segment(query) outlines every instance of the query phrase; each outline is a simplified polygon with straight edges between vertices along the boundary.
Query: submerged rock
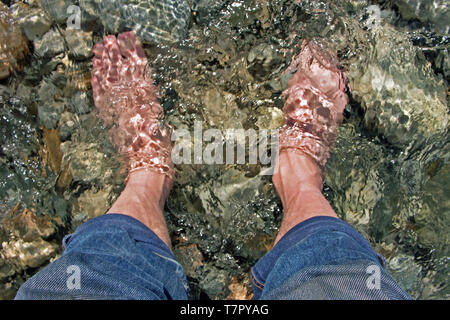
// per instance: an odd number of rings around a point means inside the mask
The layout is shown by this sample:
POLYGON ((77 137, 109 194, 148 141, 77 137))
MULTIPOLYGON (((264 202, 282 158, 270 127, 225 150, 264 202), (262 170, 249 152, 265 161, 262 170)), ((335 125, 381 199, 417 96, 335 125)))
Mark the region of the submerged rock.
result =
POLYGON ((205 92, 205 95, 202 97, 204 106, 204 116, 209 125, 218 128, 242 128, 242 124, 246 118, 246 114, 237 108, 236 98, 233 94, 226 92, 221 92, 215 88, 213 88, 205 92), (223 116, 227 113, 227 117, 223 116))
POLYGON ((226 270, 222 270, 214 267, 207 267, 206 274, 204 278, 200 280, 200 285, 206 294, 211 297, 215 297, 217 299, 225 299, 230 293, 229 289, 226 285, 228 278, 228 273, 226 270))
POLYGON ((60 119, 62 113, 64 109, 64 105, 61 103, 55 102, 47 103, 40 106, 39 105, 38 113, 39 119, 41 124, 45 127, 51 129, 57 128, 56 127, 60 119))
POLYGON ((13 96, 11 92, 4 87, 0 87, 0 187, 0 218, 8 213, 11 208, 15 207, 18 202, 28 207, 32 207, 41 197, 40 189, 44 189, 45 182, 45 178, 41 176, 41 167, 38 159, 36 159, 39 149, 38 129, 33 116, 31 115, 30 108, 25 102, 13 96))
POLYGON ((46 215, 39 216, 29 210, 25 210, 19 214, 13 214, 7 218, 1 220, 0 229, 0 257, 2 258, 0 264, 0 299, 10 299, 14 297, 15 293, 19 286, 24 280, 20 278, 29 271, 43 266, 56 257, 61 252, 60 247, 58 242, 53 240, 47 240, 56 235, 58 223, 55 222, 46 215))
POLYGON ((213 20, 220 10, 226 6, 226 2, 222 1, 210 0, 187 0, 192 8, 194 15, 195 22, 199 24, 206 24, 213 20))
POLYGON ((401 253, 402 254, 398 254, 389 261, 388 266, 389 271, 399 284, 403 288, 407 291, 412 291, 419 286, 420 278, 420 274, 422 270, 421 266, 417 264, 413 256, 401 253))
POLYGON ((42 9, 38 7, 33 7, 21 2, 19 2, 12 5, 11 8, 12 13, 16 22, 20 25, 26 36, 30 41, 41 37, 49 30, 51 26, 51 22, 47 18, 44 13, 42 9))
POLYGON ((263 79, 276 70, 275 67, 279 65, 282 58, 277 55, 277 52, 273 46, 265 43, 263 43, 253 48, 252 48, 248 55, 247 59, 249 64, 248 67, 250 73, 257 79, 263 79))
POLYGON ((106 180, 111 179, 113 173, 111 168, 108 168, 108 164, 105 160, 107 156, 102 151, 98 144, 92 143, 82 143, 82 142, 75 144, 69 140, 61 144, 61 150, 63 154, 63 165, 68 164, 73 180, 86 183, 91 183, 96 181, 100 181, 104 182, 106 180))
POLYGON ((23 34, 19 26, 16 26, 16 24, 12 17, 11 13, 8 7, 2 3, 0 3, 0 79, 7 78, 14 69, 21 69, 21 65, 29 51, 27 40, 23 34))
POLYGON ((357 136, 354 127, 348 124, 344 124, 339 129, 339 136, 336 147, 331 158, 327 164, 327 172, 325 179, 327 186, 336 191, 332 195, 330 199, 340 217, 354 226, 361 232, 367 236, 369 232, 368 228, 374 215, 374 211, 384 192, 384 185, 382 173, 386 168, 385 161, 378 156, 383 154, 383 148, 372 142, 364 140, 357 136))
POLYGON ((69 5, 78 5, 82 16, 81 23, 87 26, 94 21, 98 22, 102 24, 106 32, 111 33, 118 33, 132 29, 136 34, 145 43, 157 43, 163 41, 174 42, 182 40, 185 36, 191 16, 191 10, 187 3, 183 0, 160 1, 156 0, 89 0, 80 2, 73 0, 39 0, 42 7, 52 18, 57 24, 65 24, 73 13, 68 12, 69 5))
POLYGON ((56 255, 59 249, 59 245, 54 243, 49 243, 41 239, 30 242, 26 242, 21 239, 14 240, 7 243, 2 243, 3 249, 3 253, 6 259, 12 260, 15 259, 19 259, 24 268, 36 268, 42 265, 56 255))
POLYGON ((49 0, 51 1, 43 0, 38 0, 38 1, 40 5, 47 14, 56 22, 61 24, 67 22, 69 16, 68 7, 71 5, 75 5, 75 1, 57 0, 49 0))
POLYGON ((38 110, 38 117, 40 124, 49 129, 55 129, 64 110, 64 102, 61 100, 62 90, 55 85, 50 79, 45 79, 41 84, 38 90, 38 97, 39 101, 38 110))
POLYGON ((231 278, 231 282, 228 286, 229 291, 230 289, 230 295, 225 299, 230 300, 252 300, 253 296, 253 294, 249 288, 251 286, 248 279, 243 280, 245 281, 240 281, 236 278, 231 278))
POLYGON ((65 39, 69 50, 69 57, 70 57, 76 60, 82 60, 90 58, 93 54, 92 51, 93 43, 92 36, 92 32, 84 32, 80 30, 76 29, 69 29, 64 32, 65 39))
POLYGON ((84 222, 90 219, 97 217, 106 213, 111 205, 112 187, 108 186, 104 189, 97 190, 91 189, 87 190, 80 195, 74 208, 73 211, 72 227, 75 229, 84 222))
POLYGON ((396 0, 394 3, 403 19, 408 20, 417 20, 431 25, 432 28, 443 34, 448 34, 450 26, 449 24, 450 18, 450 6, 448 0, 396 0))
POLYGON ((350 64, 348 72, 353 97, 361 101, 363 107, 366 111, 365 118, 366 124, 369 129, 374 129, 394 145, 402 147, 418 141, 423 141, 431 136, 443 134, 448 127, 449 119, 446 97, 447 93, 447 88, 443 80, 435 75, 430 65, 410 43, 397 31, 393 27, 386 25, 374 38, 375 42, 371 50, 371 56, 366 65, 362 68, 357 64, 350 64))
POLYGON ((181 243, 177 245, 174 249, 174 254, 177 258, 177 261, 182 265, 183 269, 188 277, 195 277, 198 268, 202 267, 204 264, 204 258, 201 252, 198 248, 196 244, 189 244, 185 239, 181 239, 181 243))
POLYGON ((90 92, 78 91, 71 96, 69 103, 70 110, 74 113, 78 115, 86 114, 90 112, 94 109, 93 100, 90 92))
POLYGON ((55 56, 64 52, 65 50, 64 44, 64 40, 60 33, 56 30, 53 29, 44 34, 43 38, 34 40, 35 53, 40 57, 45 58, 51 58, 55 56))
POLYGON ((72 134, 76 129, 79 125, 79 120, 75 115, 70 112, 65 111, 67 112, 62 113, 61 118, 60 117, 58 128, 59 126, 60 137, 62 141, 65 141, 70 138, 72 134))
POLYGON ((436 66, 438 70, 442 70, 441 71, 448 83, 450 83, 450 65, 449 48, 445 48, 447 49, 442 50, 439 52, 435 61, 436 66))

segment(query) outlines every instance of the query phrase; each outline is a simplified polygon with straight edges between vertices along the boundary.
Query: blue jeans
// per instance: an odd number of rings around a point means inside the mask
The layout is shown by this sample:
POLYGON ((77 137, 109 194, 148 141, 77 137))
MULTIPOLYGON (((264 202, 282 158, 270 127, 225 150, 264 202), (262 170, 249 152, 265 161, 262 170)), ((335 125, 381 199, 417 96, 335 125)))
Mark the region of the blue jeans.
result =
MULTIPOLYGON (((149 229, 136 219, 120 214, 108 214, 90 220, 79 227, 74 234, 66 236, 63 241, 64 252, 61 257, 40 271, 22 285, 16 295, 17 299, 188 299, 188 284, 182 268, 169 248, 149 229)), ((384 259, 374 251, 366 240, 348 224, 338 219, 329 217, 315 217, 301 223, 289 231, 251 270, 251 277, 256 299, 411 299, 408 295, 398 286, 385 270, 384 259)))

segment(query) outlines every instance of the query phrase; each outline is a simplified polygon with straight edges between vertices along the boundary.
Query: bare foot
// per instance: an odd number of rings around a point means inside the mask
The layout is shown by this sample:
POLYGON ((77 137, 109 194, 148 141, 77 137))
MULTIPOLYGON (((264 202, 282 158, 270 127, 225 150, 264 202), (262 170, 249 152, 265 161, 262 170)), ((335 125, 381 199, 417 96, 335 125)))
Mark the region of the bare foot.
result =
POLYGON ((279 156, 273 178, 274 185, 283 203, 284 217, 275 243, 279 241, 289 230, 301 222, 316 216, 323 216, 338 217, 322 194, 322 176, 325 165, 336 139, 336 133, 338 125, 342 119, 342 114, 347 102, 347 97, 345 93, 345 75, 339 69, 337 65, 337 57, 313 42, 304 42, 301 53, 293 62, 288 71, 297 68, 295 75, 290 79, 289 86, 285 93, 287 100, 283 109, 286 121, 280 132, 279 156))
POLYGON ((330 149, 335 144, 337 127, 342 119, 342 115, 347 101, 347 96, 345 92, 345 85, 346 79, 344 74, 338 67, 337 56, 314 42, 303 42, 301 53, 287 70, 297 68, 297 72, 290 80, 288 89, 284 93, 287 98, 284 108, 286 123, 281 129, 280 138, 280 150, 287 149, 293 149, 305 153, 314 159, 323 170, 330 155, 330 149))
POLYGON ((128 158, 130 173, 139 170, 150 170, 159 172, 168 176, 172 181, 173 175, 173 164, 170 157, 171 149, 171 143, 170 139, 171 129, 164 121, 164 111, 157 99, 157 89, 153 83, 147 59, 141 43, 132 32, 121 33, 117 38, 112 35, 104 37, 104 41, 95 45, 93 51, 95 55, 93 59, 92 84, 94 95, 94 101, 100 117, 111 129, 111 140, 121 153, 128 158))
POLYGON ((95 45, 93 49, 95 55, 93 61, 92 84, 94 95, 94 101, 100 117, 110 128, 110 136, 112 141, 118 149, 128 160, 129 174, 125 188, 108 212, 128 215, 142 222, 170 247, 171 243, 163 213, 164 205, 172 185, 174 171, 171 156, 171 129, 164 121, 164 114, 163 109, 157 100, 157 89, 153 84, 147 60, 141 44, 131 31, 117 36, 105 36, 103 42, 95 45))

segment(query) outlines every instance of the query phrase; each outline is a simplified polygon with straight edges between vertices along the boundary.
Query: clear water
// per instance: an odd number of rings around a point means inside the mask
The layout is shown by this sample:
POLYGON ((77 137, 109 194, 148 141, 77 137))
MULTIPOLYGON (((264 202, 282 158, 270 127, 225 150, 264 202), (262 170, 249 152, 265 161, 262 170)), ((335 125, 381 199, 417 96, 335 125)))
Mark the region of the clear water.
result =
MULTIPOLYGON (((428 81, 434 83, 421 66, 434 55, 420 53, 426 41, 431 48, 449 44, 437 35, 425 36, 421 25, 415 27, 395 17, 395 12, 383 11, 380 29, 370 26, 367 1, 302 1, 301 5, 293 1, 240 0, 236 1, 210 1, 208 7, 195 7, 187 39, 177 44, 145 45, 169 124, 176 128, 193 128, 195 120, 203 120, 204 127, 257 129, 278 127, 284 101, 281 95, 288 79, 283 72, 300 49, 302 39, 320 39, 337 50, 340 61, 349 70, 350 86, 364 76, 355 71, 373 64, 397 73, 396 66, 409 65, 411 61, 388 59, 378 61, 374 56, 375 44, 391 26, 403 40, 386 44, 401 46, 406 42, 411 43, 423 59, 416 64, 423 81, 416 82, 417 88, 428 81)), ((386 90, 379 102, 379 113, 372 117, 373 107, 368 107, 360 92, 351 91, 335 148, 326 167, 325 194, 338 214, 369 239, 374 247, 387 258, 392 275, 407 292, 419 299, 448 299, 449 219, 449 143, 447 127, 436 134, 425 135, 420 133, 427 128, 421 118, 408 120, 409 131, 401 131, 402 122, 387 104, 393 91, 386 90), (391 115, 385 120, 379 115, 387 113, 391 115), (417 144, 402 143, 413 139, 417 144)), ((1 104, 0 203, 1 215, 7 218, 9 212, 19 213, 24 209, 33 209, 37 214, 62 219, 62 230, 47 241, 57 243, 64 232, 68 232, 112 203, 122 188, 125 175, 106 131, 94 113, 88 85, 90 61, 63 63, 57 68, 58 58, 48 61, 33 56, 23 71, 4 82, 1 104), (59 166, 51 167, 51 156, 41 147, 50 145, 38 123, 39 104, 18 94, 18 85, 27 86, 35 96, 45 80, 52 84, 74 119, 76 125, 70 136, 63 139, 59 166), (86 110, 79 110, 81 102, 87 102, 86 110), (64 182, 66 170, 70 171, 71 178, 64 182), (85 101, 79 97, 81 93, 88 95, 85 101)), ((282 208, 269 176, 260 176, 261 165, 193 165, 176 165, 175 184, 166 206, 166 215, 177 257, 185 267, 194 297, 225 298, 238 291, 252 296, 247 276, 250 267, 270 248, 282 216, 282 208)), ((17 286, 37 269, 16 262, 13 268, 6 259, 2 264, 12 270, 6 277, 1 274, 0 281, 17 286)), ((434 64, 432 79, 443 78, 443 70, 434 64)), ((398 99, 408 102, 409 96, 400 89, 398 99)), ((94 43, 103 37, 101 29, 94 32, 94 43)), ((2 241, 10 241, 4 231, 0 235, 2 241)), ((58 130, 62 132, 64 122, 58 122, 58 130)), ((408 87, 412 100, 415 87, 408 87)), ((381 0, 381 8, 392 8, 381 0)), ((436 119, 441 116, 433 109, 436 119)))

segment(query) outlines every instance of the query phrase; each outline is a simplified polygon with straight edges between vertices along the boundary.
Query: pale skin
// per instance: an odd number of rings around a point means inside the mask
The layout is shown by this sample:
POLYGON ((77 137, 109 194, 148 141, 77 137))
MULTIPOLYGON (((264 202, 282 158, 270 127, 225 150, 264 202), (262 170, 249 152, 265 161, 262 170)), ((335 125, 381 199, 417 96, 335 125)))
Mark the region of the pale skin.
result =
MULTIPOLYGON (((141 103, 127 106, 123 111, 138 110, 141 104, 149 103, 156 100, 153 92, 151 79, 144 76, 144 67, 148 63, 140 41, 130 32, 120 34, 117 38, 113 36, 106 36, 103 43, 97 44, 94 48, 93 71, 92 82, 95 103, 99 111, 107 112, 112 106, 108 98, 121 83, 130 83, 139 88, 142 95, 140 99, 128 99, 129 103, 141 103)), ((315 216, 323 216, 338 217, 322 194, 322 172, 318 164, 309 156, 297 149, 288 149, 281 150, 277 162, 277 166, 273 178, 273 182, 283 204, 284 216, 280 229, 275 241, 276 243, 293 227, 299 223, 315 216)), ((130 172, 125 188, 108 212, 126 215, 136 219, 153 231, 170 249, 171 241, 163 213, 165 204, 173 182, 172 176, 150 168, 137 169, 130 172)), ((143 115, 149 115, 146 124, 150 129, 159 119, 150 117, 163 109, 157 103, 153 103, 153 108, 143 115)), ((125 117, 119 118, 118 125, 129 129, 129 119, 125 117)), ((130 148, 135 151, 146 144, 148 140, 140 140, 130 148)), ((328 82, 321 81, 321 85, 328 88, 328 82)), ((320 73, 318 77, 323 80, 324 75, 320 73)), ((160 147, 165 148, 162 141, 160 147)))
POLYGON ((306 154, 294 149, 282 150, 279 156, 277 166, 273 176, 273 182, 276 190, 281 199, 283 207, 283 219, 277 236, 275 242, 276 243, 292 228, 298 224, 310 218, 318 216, 328 216, 337 218, 336 214, 322 193, 322 174, 321 170, 314 160, 306 154))
MULTIPOLYGON (((273 176, 273 182, 276 190, 281 199, 284 211, 284 215, 280 229, 276 238, 275 244, 292 228, 303 221, 316 216, 338 217, 322 193, 322 171, 312 158, 297 150, 289 149, 281 152, 278 158, 275 172, 273 176)), ((141 170, 131 173, 125 188, 108 213, 117 213, 130 216, 141 222, 156 234, 170 249, 171 241, 163 213, 165 202, 169 194, 171 182, 167 175, 152 171, 141 170)))
MULTIPOLYGON (((296 150, 285 150, 279 155, 277 167, 273 177, 273 182, 283 204, 284 214, 281 226, 275 241, 276 243, 293 227, 299 223, 315 216, 324 216, 337 217, 334 211, 322 193, 322 173, 318 165, 308 156, 296 150)), ((171 244, 169 234, 163 213, 164 205, 169 193, 166 187, 169 179, 166 175, 150 171, 136 171, 131 174, 125 188, 108 213, 118 213, 130 216, 141 222, 150 229, 170 248, 171 244)))
POLYGON ((165 175, 157 172, 140 170, 133 172, 129 175, 129 179, 124 189, 118 198, 107 213, 116 213, 126 215, 134 218, 141 222, 151 230, 171 249, 171 242, 163 213, 164 205, 169 193, 167 186, 169 178, 165 175))

